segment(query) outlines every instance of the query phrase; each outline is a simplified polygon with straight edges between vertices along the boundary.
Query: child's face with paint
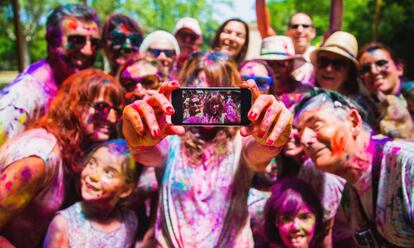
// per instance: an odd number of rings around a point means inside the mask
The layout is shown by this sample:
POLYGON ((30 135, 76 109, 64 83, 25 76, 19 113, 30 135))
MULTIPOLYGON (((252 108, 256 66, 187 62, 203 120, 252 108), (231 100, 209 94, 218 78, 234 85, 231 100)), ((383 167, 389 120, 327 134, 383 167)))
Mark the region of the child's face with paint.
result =
POLYGON ((94 142, 100 142, 108 140, 115 129, 115 125, 121 115, 119 106, 114 106, 112 102, 108 96, 105 96, 103 90, 102 90, 97 98, 95 99, 81 116, 81 124, 88 139, 94 142))
POLYGON ((68 67, 75 71, 91 67, 95 61, 96 53, 100 45, 100 31, 98 26, 94 21, 88 22, 84 22, 72 17, 65 17, 61 23, 62 27, 62 42, 60 48, 58 48, 60 55, 64 57, 64 61, 66 62, 68 67))
POLYGON ((325 107, 322 102, 321 106, 316 106, 308 109, 299 115, 295 121, 295 127, 298 128, 301 142, 306 155, 309 156, 318 168, 331 173, 335 173, 338 169, 342 169, 342 165, 346 160, 347 154, 350 154, 352 147, 352 136, 354 132, 351 121, 341 119, 333 113, 333 109, 329 107, 325 107))
POLYGON ((101 147, 96 150, 87 163, 81 174, 81 194, 84 201, 89 202, 95 202, 104 204, 108 204, 108 207, 115 206, 120 199, 129 196, 132 191, 132 185, 127 183, 122 167, 122 162, 120 154, 115 151, 111 150, 106 147, 101 147))
POLYGON ((289 248, 307 248, 312 240, 314 236, 315 231, 316 219, 314 213, 306 206, 302 206, 299 210, 294 216, 286 215, 278 216, 276 221, 276 225, 278 229, 280 237, 285 246, 289 248))

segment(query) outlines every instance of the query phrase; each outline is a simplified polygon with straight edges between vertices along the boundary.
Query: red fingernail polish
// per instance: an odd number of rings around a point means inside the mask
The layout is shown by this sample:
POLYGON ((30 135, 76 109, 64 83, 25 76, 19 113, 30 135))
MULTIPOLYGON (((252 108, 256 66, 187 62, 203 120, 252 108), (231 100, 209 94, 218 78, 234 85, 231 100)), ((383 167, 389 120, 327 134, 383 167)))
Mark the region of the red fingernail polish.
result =
POLYGON ((152 133, 154 137, 158 137, 160 134, 160 130, 159 129, 155 129, 151 132, 154 132, 152 133))
POLYGON ((254 120, 256 119, 257 115, 255 112, 250 112, 249 115, 249 119, 254 120))
POLYGON ((174 81, 172 81, 171 84, 173 86, 177 86, 178 84, 178 82, 174 81))
POLYGON ((265 134, 265 131, 260 130, 258 133, 258 137, 262 138, 265 134))
POLYGON ((271 145, 273 145, 274 141, 271 139, 270 139, 265 143, 270 146, 271 145))
POLYGON ((174 109, 170 106, 169 105, 166 109, 167 112, 171 114, 175 113, 174 112, 174 109))

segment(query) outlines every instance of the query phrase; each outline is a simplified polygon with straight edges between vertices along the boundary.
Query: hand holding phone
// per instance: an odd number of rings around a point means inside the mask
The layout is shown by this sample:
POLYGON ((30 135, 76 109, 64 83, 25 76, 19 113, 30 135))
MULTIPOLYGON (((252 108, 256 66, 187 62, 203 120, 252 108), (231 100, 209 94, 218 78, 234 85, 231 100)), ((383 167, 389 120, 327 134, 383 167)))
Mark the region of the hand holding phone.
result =
POLYGON ((142 100, 136 101, 125 107, 122 117, 123 121, 122 126, 122 131, 129 145, 130 146, 139 150, 140 148, 151 147, 157 144, 168 135, 175 134, 184 134, 184 128, 180 126, 173 126, 168 120, 168 116, 173 114, 174 110, 169 100, 172 90, 179 88, 179 84, 174 81, 162 84, 158 92, 142 100))
POLYGON ((171 120, 174 125, 209 126, 246 126, 250 124, 247 114, 250 109, 252 101, 251 90, 244 88, 220 88, 213 87, 209 88, 181 88, 177 89, 172 92, 172 102, 175 112, 172 116, 171 120))
POLYGON ((285 106, 282 102, 278 101, 273 95, 262 95, 257 87, 256 83, 252 80, 248 80, 242 84, 242 88, 248 88, 252 91, 253 104, 248 113, 248 117, 251 122, 250 126, 241 128, 241 134, 245 136, 251 135, 255 138, 257 142, 270 146, 281 147, 287 143, 292 126, 293 115, 285 106))

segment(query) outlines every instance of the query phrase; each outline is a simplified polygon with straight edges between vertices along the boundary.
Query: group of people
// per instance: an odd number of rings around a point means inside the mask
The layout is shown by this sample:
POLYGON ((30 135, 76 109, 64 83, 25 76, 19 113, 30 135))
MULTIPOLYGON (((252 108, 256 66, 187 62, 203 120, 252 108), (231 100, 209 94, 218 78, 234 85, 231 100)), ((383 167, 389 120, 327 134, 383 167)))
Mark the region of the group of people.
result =
MULTIPOLYGON (((372 42, 359 49, 357 39, 353 34, 338 29, 338 1, 332 1, 331 24, 323 42, 317 48, 311 45, 316 33, 310 14, 299 12, 290 17, 286 35, 278 35, 270 25, 270 13, 264 0, 256 0, 257 25, 263 40, 258 58, 245 60, 249 43, 249 25, 237 18, 228 19, 218 28, 209 51, 199 51, 204 39, 197 19, 189 17, 180 18, 173 32, 158 30, 145 36, 137 21, 123 14, 112 14, 102 25, 95 10, 81 4, 69 4, 55 8, 46 19, 47 57, 31 65, 0 91, 0 247, 316 247, 414 247, 414 86, 404 76, 404 65, 392 49, 379 42, 372 42), (184 87, 234 87, 250 89, 253 102, 247 116, 251 123, 247 126, 177 126, 170 122, 175 110, 171 102, 172 91, 184 87), (109 66, 108 72, 94 68, 95 57, 101 47, 109 66)), ((211 123, 240 116, 233 112, 239 108, 238 96, 225 97, 220 94, 201 95, 193 94, 187 98, 188 114, 196 116, 206 112, 211 123)))

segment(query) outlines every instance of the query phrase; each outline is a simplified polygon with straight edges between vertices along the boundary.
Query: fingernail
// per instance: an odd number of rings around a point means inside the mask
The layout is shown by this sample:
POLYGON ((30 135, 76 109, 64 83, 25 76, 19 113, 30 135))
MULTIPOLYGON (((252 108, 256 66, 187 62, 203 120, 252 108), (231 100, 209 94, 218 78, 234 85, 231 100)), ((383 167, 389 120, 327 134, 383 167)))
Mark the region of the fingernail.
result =
POLYGON ((152 136, 154 137, 158 137, 160 134, 160 130, 158 129, 154 129, 152 132, 152 136))
POLYGON ((178 86, 178 82, 174 81, 171 81, 171 85, 174 86, 178 86))
POLYGON ((166 108, 166 110, 169 114, 173 114, 174 112, 174 111, 173 107, 169 106, 166 108))
POLYGON ((252 120, 256 120, 257 116, 258 115, 254 112, 250 112, 249 115, 249 119, 252 120))
POLYGON ((263 138, 264 134, 265 136, 265 131, 260 130, 258 133, 258 137, 263 138))
POLYGON ((272 139, 268 139, 270 140, 267 140, 266 144, 270 146, 271 145, 273 145, 274 141, 272 139))

